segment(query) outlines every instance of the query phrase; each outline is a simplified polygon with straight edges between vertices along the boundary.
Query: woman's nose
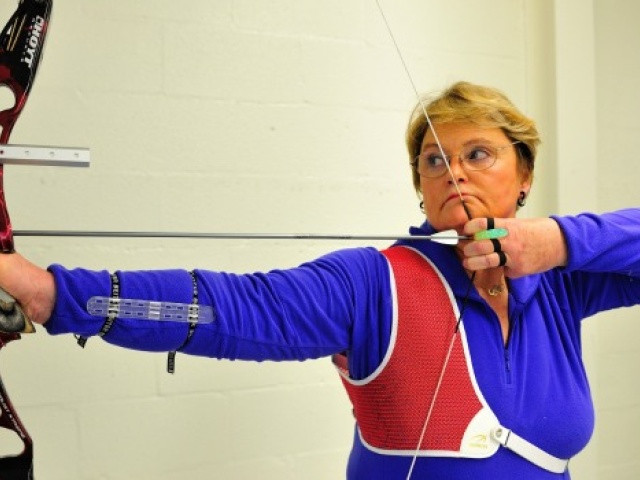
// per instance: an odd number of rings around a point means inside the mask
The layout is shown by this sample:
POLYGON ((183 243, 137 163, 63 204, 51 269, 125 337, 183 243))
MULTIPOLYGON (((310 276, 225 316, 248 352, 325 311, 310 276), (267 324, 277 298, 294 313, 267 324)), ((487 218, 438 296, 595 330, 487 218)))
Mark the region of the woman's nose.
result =
MULTIPOLYGON (((450 157, 449 161, 450 175, 458 182, 462 181, 463 182, 467 180, 466 172, 458 154, 454 156, 450 157)), ((453 179, 451 177, 448 182, 453 183, 453 179)))

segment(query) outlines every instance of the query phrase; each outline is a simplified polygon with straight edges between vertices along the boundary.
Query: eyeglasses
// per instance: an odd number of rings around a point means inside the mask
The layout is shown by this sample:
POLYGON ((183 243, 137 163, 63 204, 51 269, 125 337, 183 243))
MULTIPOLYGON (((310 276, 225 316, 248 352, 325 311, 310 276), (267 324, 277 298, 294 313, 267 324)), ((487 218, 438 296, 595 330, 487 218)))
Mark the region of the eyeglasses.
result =
POLYGON ((421 154, 416 157, 412 163, 413 167, 420 176, 430 178, 439 177, 448 171, 447 162, 450 166, 451 159, 457 157, 463 167, 468 170, 477 171, 485 170, 492 167, 498 159, 499 153, 503 150, 521 142, 517 141, 501 146, 496 146, 492 144, 474 143, 467 145, 461 150, 459 154, 451 156, 448 155, 444 156, 436 146, 425 149, 421 154))

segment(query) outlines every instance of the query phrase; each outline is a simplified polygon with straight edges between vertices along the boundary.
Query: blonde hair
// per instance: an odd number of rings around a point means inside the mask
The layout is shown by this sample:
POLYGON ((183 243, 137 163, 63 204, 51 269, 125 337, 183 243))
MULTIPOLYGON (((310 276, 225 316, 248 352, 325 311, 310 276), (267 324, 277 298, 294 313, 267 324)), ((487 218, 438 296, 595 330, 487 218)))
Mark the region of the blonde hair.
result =
MULTIPOLYGON (((433 124, 454 123, 472 123, 484 128, 500 128, 512 142, 521 142, 516 145, 518 156, 518 167, 524 178, 532 179, 537 148, 540 143, 539 135, 534 121, 521 113, 509 99, 500 90, 467 82, 457 82, 436 97, 423 97, 422 102, 415 106, 410 118, 406 133, 406 142, 411 164, 419 154, 423 139, 429 129, 429 125, 423 111, 423 103, 433 124)), ((420 193, 420 176, 412 165, 413 186, 420 193)))

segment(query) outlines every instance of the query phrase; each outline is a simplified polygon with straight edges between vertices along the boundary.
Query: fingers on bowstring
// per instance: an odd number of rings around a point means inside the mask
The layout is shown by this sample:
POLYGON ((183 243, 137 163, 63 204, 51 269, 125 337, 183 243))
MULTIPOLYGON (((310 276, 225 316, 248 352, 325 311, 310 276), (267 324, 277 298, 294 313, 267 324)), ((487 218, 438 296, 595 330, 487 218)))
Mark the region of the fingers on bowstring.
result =
POLYGON ((492 217, 487 217, 485 218, 477 218, 469 221, 464 228, 464 233, 473 237, 474 240, 485 240, 493 238, 502 238, 508 236, 508 229, 500 227, 496 225, 496 219, 492 217))
POLYGON ((480 232, 487 231, 487 219, 483 218, 475 218, 468 221, 464 226, 463 230, 464 234, 475 238, 475 236, 480 232))

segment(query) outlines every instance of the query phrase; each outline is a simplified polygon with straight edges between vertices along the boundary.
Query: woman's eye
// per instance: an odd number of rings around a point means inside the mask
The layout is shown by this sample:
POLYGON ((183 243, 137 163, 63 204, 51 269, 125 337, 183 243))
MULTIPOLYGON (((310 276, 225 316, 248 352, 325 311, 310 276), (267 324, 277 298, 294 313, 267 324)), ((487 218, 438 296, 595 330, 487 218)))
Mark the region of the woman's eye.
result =
POLYGON ((435 168, 440 166, 444 164, 444 160, 441 154, 430 154, 425 157, 427 166, 431 168, 435 168))
POLYGON ((469 151, 466 156, 467 160, 472 161, 481 161, 486 160, 491 157, 491 152, 487 148, 483 147, 475 147, 469 151))

